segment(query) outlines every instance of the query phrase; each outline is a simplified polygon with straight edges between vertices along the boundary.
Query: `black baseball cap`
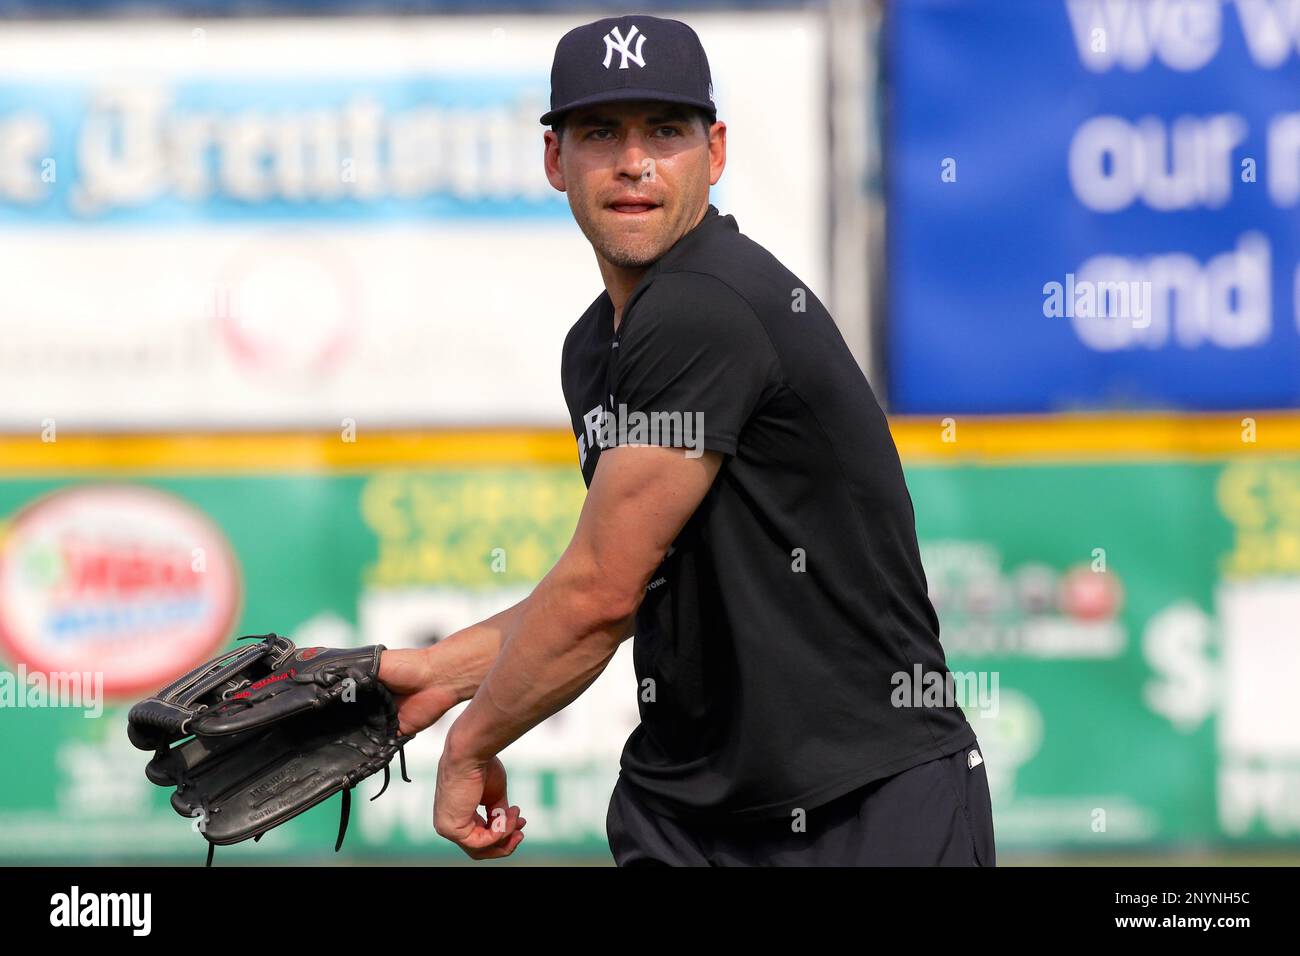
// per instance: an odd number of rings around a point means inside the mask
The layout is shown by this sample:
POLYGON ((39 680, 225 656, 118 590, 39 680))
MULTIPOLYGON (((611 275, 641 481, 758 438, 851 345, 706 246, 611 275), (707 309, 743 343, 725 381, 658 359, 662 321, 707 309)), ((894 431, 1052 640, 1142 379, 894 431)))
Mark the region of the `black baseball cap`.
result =
POLYGON ((712 120, 717 120, 710 71, 704 48, 695 32, 681 21, 638 15, 604 18, 572 29, 558 41, 551 73, 550 110, 539 119, 542 124, 551 125, 572 109, 603 103, 634 100, 655 100, 695 106, 707 112, 712 120))

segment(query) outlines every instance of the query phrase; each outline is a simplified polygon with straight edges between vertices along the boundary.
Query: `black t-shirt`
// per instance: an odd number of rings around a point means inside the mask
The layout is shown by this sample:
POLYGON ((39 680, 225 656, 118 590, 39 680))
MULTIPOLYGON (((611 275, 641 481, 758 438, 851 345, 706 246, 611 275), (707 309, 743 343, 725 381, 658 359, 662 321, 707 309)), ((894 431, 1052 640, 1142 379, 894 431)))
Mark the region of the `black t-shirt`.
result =
POLYGON ((703 220, 651 266, 626 303, 616 335, 610 296, 603 292, 569 332, 563 349, 562 382, 586 483, 591 483, 603 444, 661 444, 715 450, 726 456, 713 485, 652 577, 636 618, 633 652, 641 720, 621 754, 621 772, 652 807, 674 817, 726 817, 738 821, 790 815, 795 808, 810 809, 870 782, 970 745, 976 738, 961 709, 927 695, 928 706, 894 706, 921 701, 916 668, 931 687, 948 673, 918 551, 912 505, 886 418, 828 312, 799 279, 710 204, 703 220))

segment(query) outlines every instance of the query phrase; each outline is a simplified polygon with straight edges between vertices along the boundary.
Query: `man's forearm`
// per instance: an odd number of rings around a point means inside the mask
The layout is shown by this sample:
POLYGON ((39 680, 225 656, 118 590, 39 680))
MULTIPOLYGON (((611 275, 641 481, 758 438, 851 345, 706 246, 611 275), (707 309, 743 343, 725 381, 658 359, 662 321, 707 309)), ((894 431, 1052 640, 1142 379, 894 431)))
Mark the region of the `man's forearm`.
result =
POLYGON ((458 703, 473 698, 484 679, 496 661, 501 649, 529 599, 525 598, 516 604, 476 624, 456 632, 427 649, 426 656, 435 680, 458 703))
POLYGON ((632 634, 633 614, 619 619, 583 608, 583 602, 573 600, 573 589, 548 577, 523 604, 499 656, 467 708, 449 732, 446 750, 456 756, 471 759, 493 756, 523 734, 574 700, 602 673, 621 641, 632 634))

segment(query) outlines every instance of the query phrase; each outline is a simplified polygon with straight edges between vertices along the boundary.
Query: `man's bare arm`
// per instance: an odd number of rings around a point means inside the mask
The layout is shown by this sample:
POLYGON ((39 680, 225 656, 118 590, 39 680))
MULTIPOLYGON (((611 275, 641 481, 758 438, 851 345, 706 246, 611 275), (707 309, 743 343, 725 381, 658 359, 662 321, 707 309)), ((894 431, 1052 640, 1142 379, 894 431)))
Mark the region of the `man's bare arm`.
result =
POLYGON ((449 732, 445 756, 472 761, 486 759, 580 695, 602 673, 621 641, 628 636, 648 582, 682 527, 704 498, 722 460, 715 452, 688 459, 681 449, 648 447, 610 448, 603 453, 571 543, 557 563, 521 607, 500 654, 465 711, 449 732))

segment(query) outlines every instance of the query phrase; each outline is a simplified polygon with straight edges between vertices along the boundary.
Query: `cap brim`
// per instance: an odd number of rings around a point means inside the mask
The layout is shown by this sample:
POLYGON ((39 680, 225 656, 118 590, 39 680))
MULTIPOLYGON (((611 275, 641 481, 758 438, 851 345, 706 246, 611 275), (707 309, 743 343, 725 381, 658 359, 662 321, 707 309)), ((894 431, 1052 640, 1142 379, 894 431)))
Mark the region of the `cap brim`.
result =
POLYGON ((687 95, 670 93, 657 90, 635 89, 605 90, 579 99, 558 109, 551 110, 541 116, 540 121, 543 125, 551 125, 566 114, 576 109, 607 103, 642 100, 675 103, 694 106, 707 112, 716 120, 716 108, 713 104, 687 95))

